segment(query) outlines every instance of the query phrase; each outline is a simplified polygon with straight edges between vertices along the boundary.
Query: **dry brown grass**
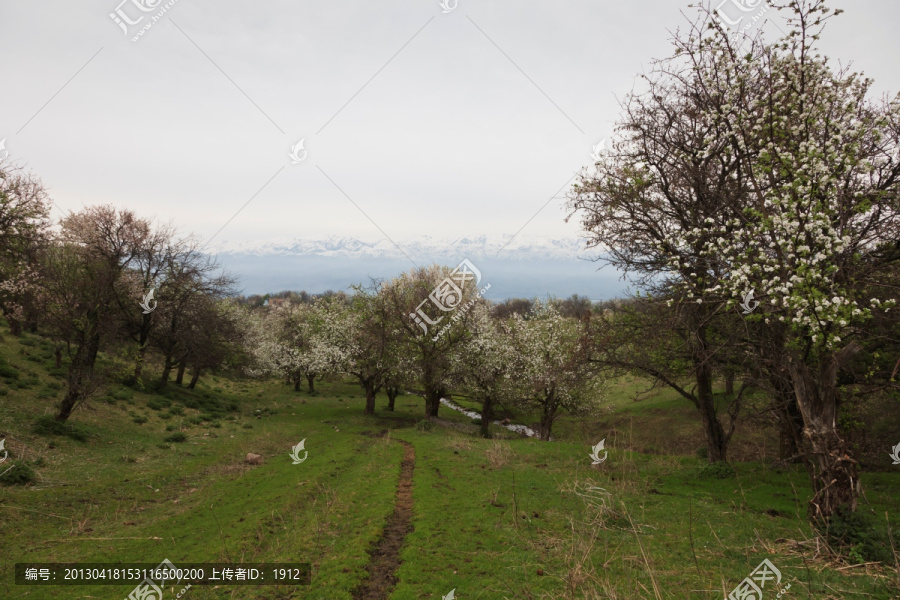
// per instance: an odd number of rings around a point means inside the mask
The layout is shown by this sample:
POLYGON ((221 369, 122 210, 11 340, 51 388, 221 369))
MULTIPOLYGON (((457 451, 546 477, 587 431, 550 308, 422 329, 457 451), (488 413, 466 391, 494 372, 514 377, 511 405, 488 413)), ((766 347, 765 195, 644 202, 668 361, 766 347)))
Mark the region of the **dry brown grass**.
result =
POLYGON ((515 456, 514 452, 511 450, 507 442, 494 440, 486 450, 485 455, 492 469, 497 469, 502 467, 509 463, 511 459, 515 456))

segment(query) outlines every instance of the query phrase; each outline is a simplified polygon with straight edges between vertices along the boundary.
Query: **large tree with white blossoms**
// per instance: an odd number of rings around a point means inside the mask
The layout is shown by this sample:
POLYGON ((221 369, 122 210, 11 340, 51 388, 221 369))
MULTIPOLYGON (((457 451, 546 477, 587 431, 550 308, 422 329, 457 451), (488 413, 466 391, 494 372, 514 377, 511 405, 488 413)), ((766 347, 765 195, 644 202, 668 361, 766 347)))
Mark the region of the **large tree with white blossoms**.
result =
POLYGON ((364 414, 370 415, 375 413, 376 393, 396 379, 401 358, 397 350, 397 334, 389 314, 387 298, 377 282, 370 287, 354 286, 354 295, 345 303, 332 302, 325 316, 331 323, 328 330, 331 334, 328 339, 340 356, 340 370, 353 376, 362 388, 365 395, 364 414))
POLYGON ((265 333, 254 350, 257 360, 269 372, 278 373, 294 383, 295 390, 299 390, 301 382, 305 379, 310 393, 315 392, 314 383, 315 379, 330 373, 340 372, 346 357, 346 351, 341 344, 340 328, 344 325, 340 317, 343 312, 343 295, 330 298, 317 298, 313 303, 295 304, 287 301, 282 307, 272 308, 264 321, 265 333))
POLYGON ((599 408, 603 399, 602 380, 596 368, 588 360, 589 355, 586 323, 562 316, 552 303, 535 302, 534 309, 526 315, 514 314, 508 322, 510 351, 508 355, 511 390, 520 408, 539 413, 539 435, 541 440, 549 441, 553 423, 564 412, 573 415, 591 414, 599 408))
POLYGON ((447 394, 452 382, 452 357, 470 335, 467 325, 472 306, 477 302, 477 285, 473 273, 465 269, 452 269, 446 266, 432 265, 427 267, 413 269, 384 283, 382 287, 390 321, 405 371, 401 373, 403 381, 419 383, 425 402, 426 417, 437 417, 441 398, 447 394))
MULTIPOLYGON (((858 465, 838 429, 839 394, 838 373, 863 350, 868 334, 864 326, 876 312, 889 310, 895 301, 884 302, 865 293, 884 284, 891 265, 900 259, 900 156, 900 102, 871 99, 871 81, 855 73, 835 68, 817 52, 816 44, 826 20, 840 11, 829 11, 820 0, 792 1, 789 34, 777 44, 766 46, 755 68, 748 69, 739 57, 723 66, 722 72, 738 81, 760 88, 764 97, 747 104, 740 96, 708 117, 719 117, 728 129, 723 137, 742 158, 743 174, 751 190, 742 211, 711 227, 705 238, 705 255, 728 266, 724 277, 706 287, 733 304, 748 289, 755 289, 763 305, 755 319, 785 327, 783 357, 803 420, 815 494, 809 506, 813 517, 828 517, 840 507, 855 509, 860 490, 858 465)), ((731 41, 723 37, 718 48, 731 41)))
MULTIPOLYGON (((676 50, 672 58, 657 62, 650 74, 642 76, 637 91, 626 98, 617 128, 620 138, 592 168, 584 170, 570 197, 571 217, 578 216, 589 247, 603 251, 600 259, 618 268, 644 295, 676 306, 677 318, 663 320, 677 325, 677 353, 687 362, 678 381, 659 375, 672 369, 658 369, 649 361, 628 359, 626 368, 640 370, 680 392, 688 390, 704 427, 710 462, 726 461, 730 426, 721 422, 714 392, 718 364, 723 363, 723 340, 738 332, 739 312, 724 313, 722 304, 709 288, 726 276, 728 265, 706 252, 711 227, 725 222, 749 191, 741 156, 723 139, 728 127, 716 115, 736 92, 751 97, 759 92, 751 85, 738 87, 736 80, 717 76, 725 63, 735 58, 711 47, 714 37, 702 36, 702 20, 687 35, 673 40, 676 50), (682 386, 684 377, 691 378, 691 386, 682 386)), ((731 426, 736 420, 739 403, 731 402, 731 426)), ((654 311, 649 308, 634 317, 645 317, 654 311)), ((637 336, 632 347, 640 348, 642 340, 637 336)), ((653 319, 643 324, 653 328, 653 319)), ((758 47, 747 51, 759 53, 758 47)))
POLYGON ((843 70, 835 71, 814 47, 825 21, 834 14, 818 0, 793 0, 785 7, 790 13, 787 35, 775 43, 730 35, 708 9, 685 35, 676 36, 676 56, 662 63, 642 104, 656 110, 635 113, 631 105, 623 128, 629 133, 638 160, 616 160, 576 195, 574 208, 586 210, 585 225, 595 234, 594 241, 611 243, 613 260, 671 285, 675 302, 697 304, 701 318, 743 305, 754 312, 747 319, 747 346, 757 352, 776 389, 790 390, 803 422, 803 435, 815 494, 809 507, 813 516, 828 516, 844 505, 854 510, 859 489, 858 466, 838 431, 838 372, 861 352, 867 334, 863 325, 878 311, 890 310, 888 304, 864 292, 884 285, 884 273, 900 256, 898 220, 898 103, 869 100, 870 81, 843 70))
POLYGON ((489 424, 494 417, 497 404, 514 400, 516 387, 512 378, 515 355, 508 326, 502 320, 492 317, 490 308, 484 303, 477 303, 471 310, 468 326, 471 336, 466 341, 462 352, 454 354, 452 364, 454 382, 464 395, 482 404, 480 432, 483 437, 490 437, 489 424))

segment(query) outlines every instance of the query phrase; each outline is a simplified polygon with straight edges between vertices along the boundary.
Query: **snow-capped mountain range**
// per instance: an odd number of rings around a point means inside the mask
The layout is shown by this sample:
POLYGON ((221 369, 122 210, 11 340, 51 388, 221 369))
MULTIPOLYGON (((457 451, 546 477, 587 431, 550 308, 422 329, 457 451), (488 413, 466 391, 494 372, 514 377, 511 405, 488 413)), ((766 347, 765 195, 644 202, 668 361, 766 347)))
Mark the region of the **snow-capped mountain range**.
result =
POLYGON ((389 240, 362 240, 352 237, 331 237, 322 239, 276 238, 254 241, 224 241, 211 249, 219 264, 239 279, 239 287, 245 295, 273 293, 283 290, 305 290, 313 294, 330 290, 347 290, 351 284, 369 284, 372 280, 393 277, 417 265, 422 266, 434 263, 453 267, 467 258, 475 264, 491 287, 488 294, 492 300, 519 297, 544 297, 548 294, 563 297, 576 293, 595 299, 610 298, 624 293, 625 285, 614 268, 598 272, 599 265, 589 259, 598 257, 598 249, 585 250, 585 240, 542 237, 483 236, 441 239, 425 236, 397 240, 401 250, 389 240))
POLYGON ((418 260, 435 260, 439 262, 451 262, 465 258, 489 258, 501 260, 521 260, 525 259, 558 260, 586 258, 598 252, 585 250, 585 240, 576 238, 564 239, 546 237, 504 236, 493 237, 482 235, 477 237, 447 238, 441 239, 425 236, 404 240, 397 240, 397 245, 386 239, 366 241, 351 237, 334 236, 323 239, 278 238, 263 240, 239 241, 225 241, 214 248, 213 252, 222 256, 309 256, 343 258, 359 258, 402 259, 408 257, 418 260))

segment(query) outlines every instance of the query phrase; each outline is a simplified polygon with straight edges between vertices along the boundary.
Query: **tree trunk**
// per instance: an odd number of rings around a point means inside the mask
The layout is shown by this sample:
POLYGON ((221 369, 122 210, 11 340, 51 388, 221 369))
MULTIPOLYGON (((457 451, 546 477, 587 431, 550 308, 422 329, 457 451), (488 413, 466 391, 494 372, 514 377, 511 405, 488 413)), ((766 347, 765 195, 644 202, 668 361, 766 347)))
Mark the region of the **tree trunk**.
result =
POLYGON ((307 374, 306 377, 308 384, 308 392, 311 394, 315 392, 314 385, 314 381, 316 376, 313 374, 307 374))
POLYGON ((549 403, 545 403, 542 413, 540 424, 539 438, 543 441, 549 441, 553 422, 554 422, 558 408, 555 402, 551 400, 549 403))
POLYGON ((696 382, 697 386, 696 405, 701 417, 707 442, 708 462, 711 464, 717 462, 725 462, 727 458, 727 452, 728 438, 717 416, 713 394, 713 375, 709 365, 701 364, 696 367, 696 382))
POLYGON ((388 397, 388 404, 385 410, 393 412, 395 407, 395 400, 399 392, 399 388, 395 387, 388 386, 386 389, 386 393, 388 397))
POLYGON ((490 395, 484 398, 482 408, 481 414, 480 435, 484 438, 491 438, 489 427, 491 421, 494 417, 493 408, 493 399, 490 395))
POLYGON ((174 363, 168 355, 164 359, 164 365, 161 376, 160 381, 162 386, 165 387, 168 383, 169 378, 171 371, 174 366, 174 363))
POLYGON ((135 359, 133 378, 135 382, 139 381, 142 374, 142 371, 146 355, 147 348, 146 344, 141 344, 138 348, 135 359))
POLYGON ((182 385, 185 371, 187 366, 187 358, 183 359, 178 364, 178 368, 175 383, 180 386, 182 385))
POLYGON ((366 402, 364 412, 365 415, 375 415, 375 409, 376 395, 377 391, 374 385, 371 381, 362 381, 366 397, 366 402))
POLYGON ((299 392, 300 390, 301 378, 298 376, 293 379, 294 387, 294 391, 299 392))
POLYGON ((99 349, 100 335, 95 326, 91 327, 94 331, 79 346, 69 368, 67 393, 60 404, 59 411, 55 419, 62 422, 67 420, 75 409, 85 398, 86 394, 85 385, 90 379, 99 349))
POLYGON ((62 363, 62 345, 57 345, 54 349, 55 364, 57 368, 61 367, 62 363))
POLYGON ((202 368, 195 366, 191 380, 188 386, 188 389, 194 389, 200 377, 202 368))
POLYGON ((425 408, 426 418, 437 418, 441 399, 445 394, 445 390, 441 388, 436 389, 426 389, 425 400, 425 408))
POLYGON ((728 371, 725 375, 725 393, 728 398, 733 398, 735 393, 734 391, 734 387, 735 373, 728 371))
POLYGON ((788 462, 797 462, 802 458, 803 418, 800 412, 795 395, 789 390, 787 395, 779 403, 779 459, 788 462))
POLYGON ((7 316, 7 320, 9 327, 11 335, 18 337, 20 337, 22 333, 22 327, 20 321, 12 317, 7 316))
POLYGON ((149 319, 150 315, 144 315, 144 325, 139 332, 138 347, 135 360, 134 373, 134 377, 135 383, 139 381, 142 374, 143 365, 145 360, 149 336, 149 319))
POLYGON ((862 349, 854 343, 831 355, 822 357, 819 373, 815 376, 806 362, 797 354, 789 355, 788 365, 798 406, 804 421, 804 435, 811 445, 812 481, 814 496, 810 501, 809 514, 811 518, 821 521, 833 515, 841 506, 856 511, 860 489, 858 463, 849 454, 848 444, 840 437, 837 425, 837 374, 841 365, 862 349))

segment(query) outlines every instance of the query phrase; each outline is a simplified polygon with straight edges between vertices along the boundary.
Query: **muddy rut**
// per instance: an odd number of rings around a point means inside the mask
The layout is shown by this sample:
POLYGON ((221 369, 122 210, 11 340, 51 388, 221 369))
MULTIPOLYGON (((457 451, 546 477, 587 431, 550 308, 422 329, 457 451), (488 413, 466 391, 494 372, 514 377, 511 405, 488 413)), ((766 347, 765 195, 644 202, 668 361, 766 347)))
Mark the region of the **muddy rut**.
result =
POLYGON ((367 579, 353 591, 353 600, 387 600, 397 581, 395 574, 400 564, 400 552, 406 536, 412 529, 411 523, 413 502, 412 495, 412 484, 415 461, 415 450, 409 442, 399 441, 404 447, 394 511, 388 520, 382 535, 375 548, 371 551, 367 579))

